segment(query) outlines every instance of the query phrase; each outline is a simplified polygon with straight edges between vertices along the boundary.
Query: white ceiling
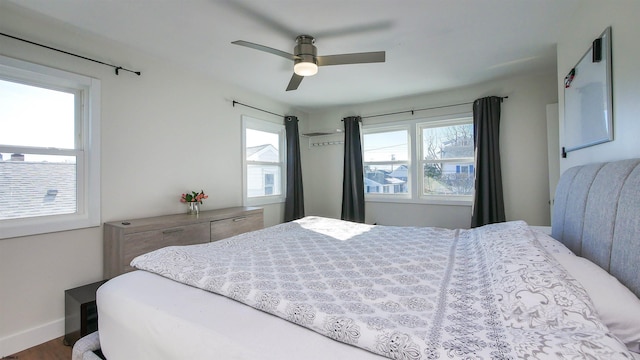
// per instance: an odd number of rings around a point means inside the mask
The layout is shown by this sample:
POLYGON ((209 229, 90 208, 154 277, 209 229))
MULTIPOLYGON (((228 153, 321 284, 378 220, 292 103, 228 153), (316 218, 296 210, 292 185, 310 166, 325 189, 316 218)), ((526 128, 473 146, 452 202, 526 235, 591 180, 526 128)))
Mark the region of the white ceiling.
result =
MULTIPOLYGON (((437 91, 470 85, 506 76, 554 69, 556 56, 555 46, 563 20, 575 12, 580 0, 269 0, 8 0, 85 30, 131 46, 199 72, 207 72, 224 81, 238 85, 290 105, 309 110, 325 107, 375 101, 437 91), (386 63, 365 64, 322 67, 317 75, 304 79, 297 91, 284 91, 292 74, 292 62, 278 56, 231 44, 235 40, 245 40, 289 52, 293 51, 296 35, 307 34, 315 37, 319 56, 355 52, 386 51, 386 63)), ((144 72, 145 64, 135 64, 132 68, 144 72)))

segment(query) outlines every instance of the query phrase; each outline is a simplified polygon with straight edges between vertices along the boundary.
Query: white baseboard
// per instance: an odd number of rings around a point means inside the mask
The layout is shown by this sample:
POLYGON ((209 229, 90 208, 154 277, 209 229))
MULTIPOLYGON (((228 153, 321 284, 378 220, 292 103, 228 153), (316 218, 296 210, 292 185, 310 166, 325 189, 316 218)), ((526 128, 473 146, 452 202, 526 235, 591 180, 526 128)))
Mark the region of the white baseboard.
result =
POLYGON ((29 329, 1 338, 0 339, 0 358, 2 358, 43 343, 64 335, 64 328, 65 318, 60 319, 29 329))

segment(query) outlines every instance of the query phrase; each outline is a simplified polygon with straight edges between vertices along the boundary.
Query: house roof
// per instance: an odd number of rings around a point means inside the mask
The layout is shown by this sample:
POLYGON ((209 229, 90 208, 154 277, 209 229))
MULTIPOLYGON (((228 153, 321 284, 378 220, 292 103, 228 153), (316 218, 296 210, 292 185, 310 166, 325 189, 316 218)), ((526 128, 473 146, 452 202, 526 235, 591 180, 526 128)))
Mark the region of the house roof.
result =
POLYGON ((397 185, 402 184, 407 182, 405 181, 400 179, 389 177, 385 177, 384 181, 386 183, 382 184, 376 181, 365 177, 364 181, 364 185, 367 186, 373 186, 377 187, 378 186, 393 185, 397 185))
POLYGON ((406 181, 396 178, 392 177, 388 177, 384 179, 387 184, 392 184, 396 185, 397 184, 401 184, 406 183, 406 181))
POLYGON ((246 148, 246 153, 247 157, 251 157, 252 156, 258 152, 265 150, 267 147, 272 146, 269 144, 264 144, 266 145, 261 145, 257 146, 249 147, 246 148))
POLYGON ((365 177, 364 181, 364 185, 367 186, 374 187, 380 186, 384 185, 371 179, 365 177))
POLYGON ((247 160, 257 161, 261 161, 278 162, 279 158, 278 150, 274 146, 270 144, 261 145, 252 147, 247 147, 246 154, 247 160))
POLYGON ((402 165, 400 166, 395 168, 393 172, 390 173, 390 176, 393 177, 402 177, 407 178, 408 176, 408 169, 406 165, 402 165))
POLYGON ((76 209, 76 184, 75 177, 77 164, 69 163, 29 162, 21 161, 0 161, 0 220, 22 217, 31 217, 45 215, 74 213, 76 209))

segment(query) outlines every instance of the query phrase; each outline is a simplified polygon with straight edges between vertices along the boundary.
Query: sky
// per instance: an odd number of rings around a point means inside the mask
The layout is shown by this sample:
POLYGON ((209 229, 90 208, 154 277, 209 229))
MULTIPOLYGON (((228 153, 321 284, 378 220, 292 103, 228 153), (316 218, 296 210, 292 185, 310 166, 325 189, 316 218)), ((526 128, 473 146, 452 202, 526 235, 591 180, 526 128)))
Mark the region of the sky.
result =
MULTIPOLYGON (((3 80, 0 80, 0 145, 40 147, 46 147, 68 149, 74 149, 74 93, 46 89, 3 80)), ((44 157, 25 154, 25 161, 59 160, 63 157, 44 157)), ((9 153, 3 152, 5 161, 9 157, 9 153)))
POLYGON ((249 147, 258 146, 268 144, 272 144, 277 150, 279 147, 279 138, 278 134, 274 133, 261 131, 252 129, 247 129, 246 134, 246 146, 249 147))
POLYGON ((363 145, 364 161, 389 161, 393 160, 400 161, 408 161, 408 135, 406 130, 400 130, 398 131, 365 134, 363 145))

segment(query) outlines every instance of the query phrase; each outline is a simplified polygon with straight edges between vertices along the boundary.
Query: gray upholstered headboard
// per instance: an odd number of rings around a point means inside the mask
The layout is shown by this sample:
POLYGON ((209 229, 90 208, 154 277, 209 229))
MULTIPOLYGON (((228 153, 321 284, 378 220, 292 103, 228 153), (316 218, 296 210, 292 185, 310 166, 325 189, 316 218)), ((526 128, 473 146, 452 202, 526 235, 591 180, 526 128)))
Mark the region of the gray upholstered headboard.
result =
POLYGON ((613 275, 640 297, 640 158, 613 162, 592 164, 570 168, 562 174, 556 192, 552 225, 552 236, 563 243, 576 254, 591 260, 613 275))

